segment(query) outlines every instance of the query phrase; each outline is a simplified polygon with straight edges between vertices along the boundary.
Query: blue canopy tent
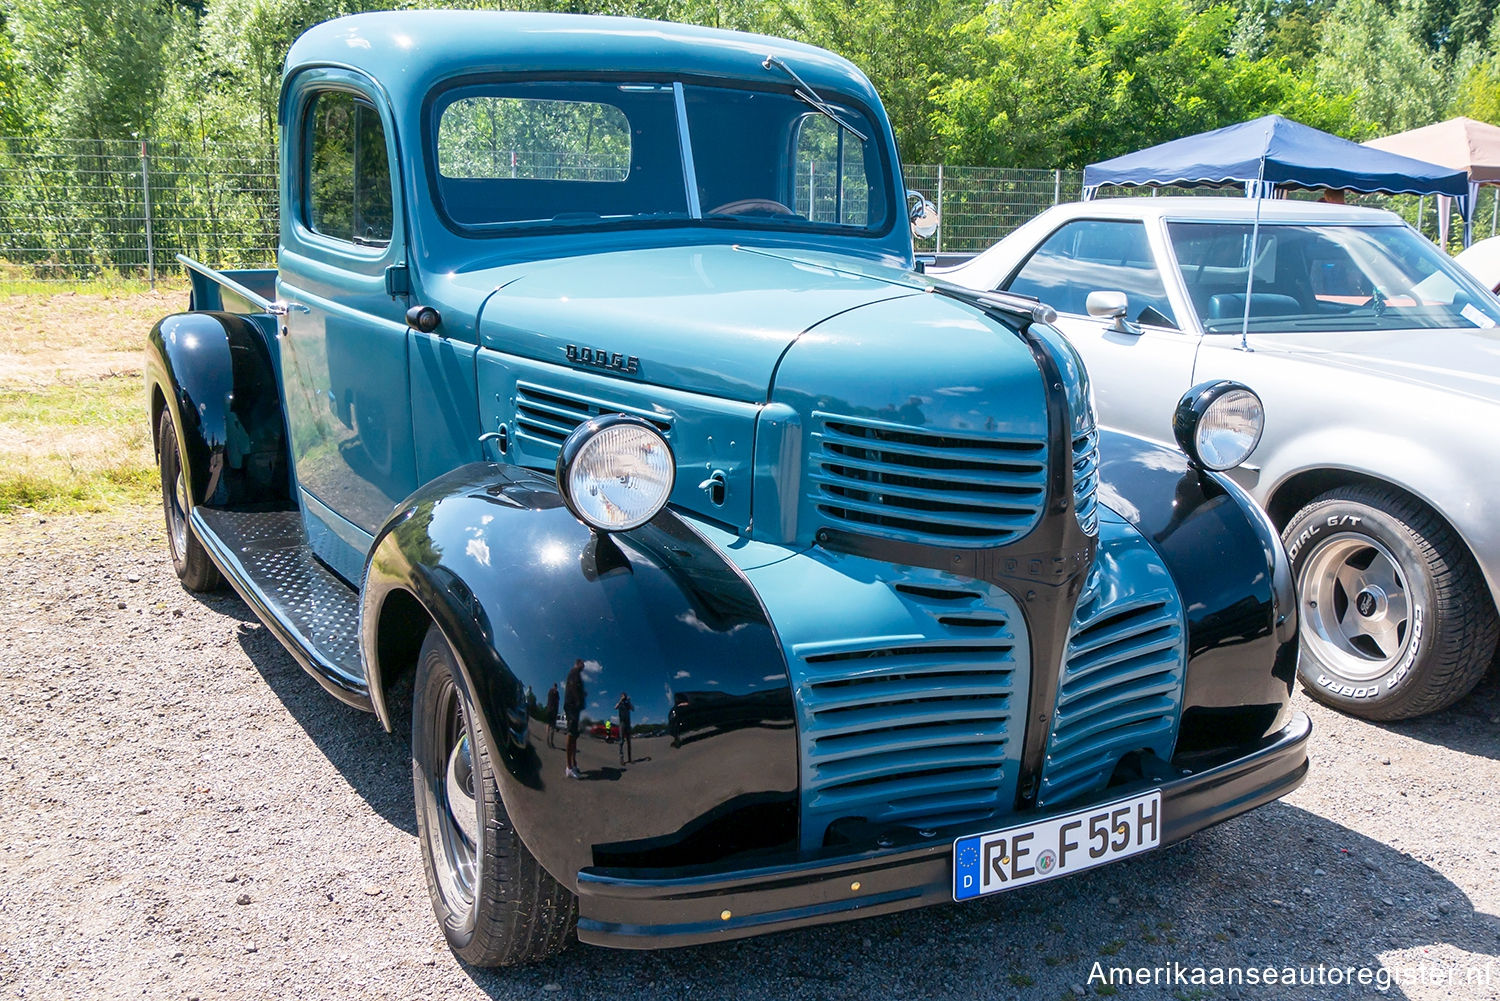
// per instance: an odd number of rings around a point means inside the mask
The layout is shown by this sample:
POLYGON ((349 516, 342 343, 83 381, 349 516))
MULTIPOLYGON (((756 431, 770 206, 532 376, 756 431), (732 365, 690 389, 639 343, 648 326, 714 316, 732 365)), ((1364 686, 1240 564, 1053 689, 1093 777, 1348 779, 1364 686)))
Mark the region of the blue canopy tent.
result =
POLYGON ((1243 185, 1250 196, 1266 196, 1281 188, 1350 190, 1369 193, 1446 195, 1459 199, 1462 210, 1469 199, 1468 176, 1463 172, 1354 143, 1275 114, 1175 140, 1085 167, 1084 198, 1090 198, 1104 185, 1140 186, 1153 185, 1185 187, 1243 185))
MULTIPOLYGON (((1467 173, 1354 143, 1277 115, 1268 115, 1250 121, 1175 140, 1085 167, 1084 199, 1092 198, 1103 185, 1188 187, 1243 185, 1248 196, 1256 198, 1257 210, 1248 249, 1248 262, 1257 260, 1260 220, 1259 199, 1273 195, 1278 188, 1349 190, 1368 193, 1446 195, 1455 198, 1466 221, 1472 212, 1467 173)), ((1255 269, 1247 262, 1247 282, 1240 344, 1248 351, 1247 335, 1255 269)), ((1472 227, 1465 225, 1466 242, 1472 227)))

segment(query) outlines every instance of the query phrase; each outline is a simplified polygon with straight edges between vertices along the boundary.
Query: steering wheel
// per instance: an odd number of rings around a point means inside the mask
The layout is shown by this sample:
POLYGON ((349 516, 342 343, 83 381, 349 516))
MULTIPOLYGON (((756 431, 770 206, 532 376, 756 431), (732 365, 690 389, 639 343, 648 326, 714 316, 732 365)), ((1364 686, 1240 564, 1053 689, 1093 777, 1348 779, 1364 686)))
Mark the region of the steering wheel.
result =
POLYGON ((708 215, 726 214, 731 215, 795 215, 794 210, 779 201, 766 198, 746 198, 725 203, 711 210, 708 215))

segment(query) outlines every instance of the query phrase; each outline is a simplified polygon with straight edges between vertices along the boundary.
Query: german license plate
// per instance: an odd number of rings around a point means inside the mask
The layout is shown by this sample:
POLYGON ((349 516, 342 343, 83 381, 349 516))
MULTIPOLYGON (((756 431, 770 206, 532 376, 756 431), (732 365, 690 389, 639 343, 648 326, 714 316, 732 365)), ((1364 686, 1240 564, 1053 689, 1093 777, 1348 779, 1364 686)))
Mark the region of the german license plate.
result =
POLYGON ((1157 847, 1161 836, 1161 797, 1158 789, 1138 796, 1025 825, 957 839, 954 844, 954 900, 963 900, 1082 871, 1157 847))

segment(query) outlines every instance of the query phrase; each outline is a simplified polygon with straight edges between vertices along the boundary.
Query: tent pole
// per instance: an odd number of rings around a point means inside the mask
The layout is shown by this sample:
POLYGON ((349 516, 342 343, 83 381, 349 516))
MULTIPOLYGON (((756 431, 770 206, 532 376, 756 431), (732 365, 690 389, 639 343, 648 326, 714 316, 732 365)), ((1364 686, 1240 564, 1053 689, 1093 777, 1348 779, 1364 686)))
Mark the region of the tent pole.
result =
POLYGON ((1258 247, 1258 234, 1264 185, 1265 159, 1264 154, 1260 160, 1258 176, 1255 182, 1255 209, 1247 273, 1247 279, 1242 324, 1240 350, 1248 352, 1252 350, 1248 344, 1248 325, 1251 309, 1251 302, 1258 247))
POLYGON ((1495 196, 1492 202, 1492 237, 1497 235, 1497 222, 1500 222, 1500 188, 1495 188, 1491 191, 1495 196))

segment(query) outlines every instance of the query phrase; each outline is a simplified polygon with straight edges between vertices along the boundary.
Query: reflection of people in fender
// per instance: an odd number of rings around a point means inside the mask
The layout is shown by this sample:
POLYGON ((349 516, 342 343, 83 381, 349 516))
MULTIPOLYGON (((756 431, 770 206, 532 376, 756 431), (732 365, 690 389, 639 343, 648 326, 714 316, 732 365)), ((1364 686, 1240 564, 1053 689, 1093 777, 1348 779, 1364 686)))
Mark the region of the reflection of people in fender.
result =
POLYGON ((566 747, 566 763, 565 776, 575 778, 581 778, 577 765, 577 742, 580 730, 580 715, 585 703, 586 693, 583 681, 584 663, 582 659, 577 659, 566 677, 563 706, 566 719, 567 734, 566 747))
POLYGON ((623 765, 633 760, 631 750, 631 714, 633 706, 627 693, 623 692, 615 707, 618 715, 620 730, 619 744, 620 756, 620 761, 623 765))
POLYGON ((554 739, 556 730, 556 722, 559 709, 559 692, 557 684, 554 682, 547 693, 545 705, 547 728, 547 742, 549 747, 555 747, 554 739))

